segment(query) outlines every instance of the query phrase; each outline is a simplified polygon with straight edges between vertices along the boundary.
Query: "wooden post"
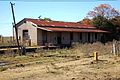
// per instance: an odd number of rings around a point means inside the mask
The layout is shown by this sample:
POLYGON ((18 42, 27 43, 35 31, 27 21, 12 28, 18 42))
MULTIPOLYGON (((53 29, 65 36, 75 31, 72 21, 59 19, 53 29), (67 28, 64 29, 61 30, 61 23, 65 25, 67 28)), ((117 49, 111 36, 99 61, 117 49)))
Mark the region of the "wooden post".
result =
POLYGON ((16 22, 14 12, 13 5, 16 5, 10 2, 12 11, 13 19, 14 23, 13 27, 15 28, 16 38, 18 48, 18 52, 20 56, 21 55, 20 50, 20 46, 18 38, 18 29, 16 25, 16 22))
POLYGON ((117 48, 117 41, 115 40, 113 40, 112 51, 113 54, 116 55, 117 55, 117 51, 118 53, 117 48))
POLYGON ((96 52, 93 53, 94 56, 93 57, 94 61, 98 61, 98 53, 96 52))

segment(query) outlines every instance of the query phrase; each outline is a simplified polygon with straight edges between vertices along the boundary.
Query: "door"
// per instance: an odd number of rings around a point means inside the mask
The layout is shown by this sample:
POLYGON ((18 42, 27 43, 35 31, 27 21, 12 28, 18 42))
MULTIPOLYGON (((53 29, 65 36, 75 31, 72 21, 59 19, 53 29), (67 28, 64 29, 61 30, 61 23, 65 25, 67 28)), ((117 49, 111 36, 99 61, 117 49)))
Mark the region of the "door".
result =
POLYGON ((57 33, 57 44, 61 44, 61 33, 57 33))
POLYGON ((72 44, 73 40, 73 32, 70 32, 70 44, 72 44))
POLYGON ((46 31, 42 31, 42 38, 43 44, 44 46, 47 42, 47 32, 46 31))

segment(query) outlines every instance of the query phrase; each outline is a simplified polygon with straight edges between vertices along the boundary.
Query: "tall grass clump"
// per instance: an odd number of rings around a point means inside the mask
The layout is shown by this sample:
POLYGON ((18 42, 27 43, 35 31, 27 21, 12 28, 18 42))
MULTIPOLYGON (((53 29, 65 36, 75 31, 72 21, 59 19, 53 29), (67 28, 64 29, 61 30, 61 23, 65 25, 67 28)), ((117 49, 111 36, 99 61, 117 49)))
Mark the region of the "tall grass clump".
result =
POLYGON ((84 57, 88 57, 93 55, 93 52, 98 52, 98 55, 102 55, 111 53, 112 47, 112 43, 109 42, 105 44, 98 42, 94 42, 96 43, 84 43, 86 44, 79 43, 75 44, 71 47, 74 47, 72 48, 76 54, 77 54, 84 57))

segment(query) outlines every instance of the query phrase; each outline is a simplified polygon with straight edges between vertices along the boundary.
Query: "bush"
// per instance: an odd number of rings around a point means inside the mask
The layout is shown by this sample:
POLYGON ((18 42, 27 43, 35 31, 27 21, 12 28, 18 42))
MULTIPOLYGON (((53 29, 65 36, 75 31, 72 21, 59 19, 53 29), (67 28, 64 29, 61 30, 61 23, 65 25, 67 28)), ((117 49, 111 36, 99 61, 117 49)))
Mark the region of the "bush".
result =
POLYGON ((84 56, 88 56, 88 57, 93 55, 93 52, 98 52, 98 55, 108 54, 111 53, 112 47, 112 43, 109 43, 103 44, 99 42, 95 42, 97 43, 92 43, 78 44, 74 44, 72 50, 73 48, 74 52, 80 55, 86 57, 84 56))

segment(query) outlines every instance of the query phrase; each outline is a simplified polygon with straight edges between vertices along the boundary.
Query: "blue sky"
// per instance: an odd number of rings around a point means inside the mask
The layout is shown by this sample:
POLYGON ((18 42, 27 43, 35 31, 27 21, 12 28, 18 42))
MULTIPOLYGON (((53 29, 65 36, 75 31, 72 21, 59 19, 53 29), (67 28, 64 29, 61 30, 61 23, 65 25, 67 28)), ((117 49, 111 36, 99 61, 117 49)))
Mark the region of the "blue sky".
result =
MULTIPOLYGON (((15 3, 14 9, 15 11, 16 22, 18 22, 24 18, 38 18, 41 14, 42 18, 47 17, 52 19, 55 20, 61 21, 76 22, 81 20, 86 16, 89 11, 93 10, 93 8, 101 4, 109 4, 116 9, 120 11, 120 2, 119 0, 109 1, 99 1, 95 0, 97 1, 90 1, 86 2, 88 1, 71 2, 43 2, 35 1, 37 2, 31 1, 32 2, 24 1, 11 1, 11 2, 15 3)), ((10 1, 0 1, 0 35, 7 36, 12 36, 12 22, 13 22, 11 10, 10 3, 10 1)))

